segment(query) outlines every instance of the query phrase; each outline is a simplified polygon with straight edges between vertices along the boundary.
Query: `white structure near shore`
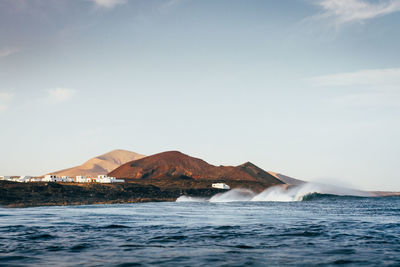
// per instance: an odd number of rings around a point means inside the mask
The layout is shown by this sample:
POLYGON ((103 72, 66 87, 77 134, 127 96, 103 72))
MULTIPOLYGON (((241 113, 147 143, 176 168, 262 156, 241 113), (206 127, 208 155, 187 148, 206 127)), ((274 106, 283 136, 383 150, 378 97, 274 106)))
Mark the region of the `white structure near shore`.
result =
POLYGON ((47 182, 56 182, 57 177, 55 176, 57 175, 45 175, 45 177, 40 181, 47 182))
POLYGON ((74 179, 74 178, 67 176, 61 176, 61 182, 67 182, 68 183, 76 181, 74 179))
POLYGON ((229 190, 230 188, 231 187, 224 183, 213 183, 212 186, 212 188, 222 189, 229 190))
POLYGON ((101 183, 123 183, 126 181, 123 179, 118 179, 114 177, 109 177, 106 175, 98 175, 97 180, 96 178, 96 182, 101 183))
POLYGON ((86 183, 87 181, 87 177, 85 176, 76 176, 75 181, 75 182, 80 183, 86 183))
POLYGON ((42 182, 42 178, 40 177, 31 177, 33 178, 29 179, 29 182, 42 182))
POLYGON ((21 176, 15 181, 20 182, 30 182, 30 181, 32 177, 30 176, 21 176))
POLYGON ((77 176, 74 178, 68 176, 64 176, 58 177, 56 175, 50 174, 49 175, 45 175, 43 178, 39 177, 23 176, 18 177, 6 176, 0 176, 0 180, 19 182, 54 182, 71 183, 75 182, 76 183, 123 183, 126 181, 123 179, 118 179, 115 177, 109 177, 106 175, 99 175, 95 178, 84 176, 77 176))

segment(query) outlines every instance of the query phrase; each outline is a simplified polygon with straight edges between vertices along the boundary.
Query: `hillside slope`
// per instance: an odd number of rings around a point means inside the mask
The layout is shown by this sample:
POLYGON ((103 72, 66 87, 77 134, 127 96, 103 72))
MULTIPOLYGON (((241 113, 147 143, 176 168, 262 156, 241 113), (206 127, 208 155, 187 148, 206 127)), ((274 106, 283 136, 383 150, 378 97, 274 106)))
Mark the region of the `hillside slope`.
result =
POLYGON ((82 165, 50 173, 59 176, 68 176, 73 177, 79 175, 91 176, 95 176, 103 174, 106 174, 125 163, 145 157, 145 156, 137 153, 125 150, 114 150, 107 153, 93 158, 89 160, 82 165))
POLYGON ((306 181, 301 180, 278 173, 272 172, 273 171, 269 171, 267 172, 280 180, 285 183, 291 185, 301 185, 307 183, 306 181))
POLYGON ((189 156, 177 151, 168 151, 126 163, 109 173, 110 176, 121 178, 134 182, 141 182, 152 181, 152 185, 160 181, 168 181, 168 183, 174 183, 178 185, 180 180, 182 185, 186 181, 191 181, 190 185, 199 184, 204 181, 209 184, 212 182, 226 182, 235 185, 253 185, 257 184, 258 189, 264 188, 275 185, 284 184, 283 182, 260 168, 249 162, 243 164, 238 166, 216 166, 209 164, 203 160, 189 156))

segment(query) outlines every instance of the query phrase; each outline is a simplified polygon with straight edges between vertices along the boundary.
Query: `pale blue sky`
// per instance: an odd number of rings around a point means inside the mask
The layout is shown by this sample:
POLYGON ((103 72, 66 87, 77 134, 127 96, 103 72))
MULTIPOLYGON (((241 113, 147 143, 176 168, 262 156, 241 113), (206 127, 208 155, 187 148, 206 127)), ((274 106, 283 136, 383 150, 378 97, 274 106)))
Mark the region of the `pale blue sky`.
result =
POLYGON ((36 175, 80 164, 91 157, 118 148, 125 149, 148 155, 167 150, 178 150, 217 165, 235 165, 250 161, 263 168, 298 178, 353 186, 361 189, 400 190, 399 162, 400 156, 400 1, 334 0, 253 1, 243 0, 171 0, 167 1, 153 0, 1 0, 0 5, 0 114, 1 134, 0 175, 36 175))

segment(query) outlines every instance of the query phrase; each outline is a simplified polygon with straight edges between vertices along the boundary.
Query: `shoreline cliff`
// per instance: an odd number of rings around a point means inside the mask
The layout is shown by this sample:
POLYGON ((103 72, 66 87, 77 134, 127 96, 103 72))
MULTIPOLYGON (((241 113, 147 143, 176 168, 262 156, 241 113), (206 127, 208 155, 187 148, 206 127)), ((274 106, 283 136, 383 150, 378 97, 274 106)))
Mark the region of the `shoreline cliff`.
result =
POLYGON ((0 207, 22 207, 76 205, 105 204, 130 203, 151 202, 174 201, 182 195, 197 197, 210 197, 225 190, 210 188, 185 188, 181 189, 177 188, 162 188, 152 185, 148 185, 133 183, 111 184, 64 184, 51 182, 47 183, 40 182, 36 183, 22 183, 6 181, 0 181, 0 207))

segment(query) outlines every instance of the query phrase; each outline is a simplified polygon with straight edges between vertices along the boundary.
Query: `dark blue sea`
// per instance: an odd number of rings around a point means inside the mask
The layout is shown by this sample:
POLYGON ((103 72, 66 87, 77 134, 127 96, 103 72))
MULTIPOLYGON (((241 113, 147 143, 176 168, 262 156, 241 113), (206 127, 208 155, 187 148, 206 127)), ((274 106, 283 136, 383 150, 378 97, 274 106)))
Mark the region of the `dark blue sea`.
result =
POLYGON ((369 197, 344 197, 324 195, 314 195, 303 201, 289 202, 230 202, 226 203, 190 202, 125 204, 115 205, 67 206, 24 208, 13 209, 0 207, 0 266, 216 266, 302 266, 325 265, 368 266, 400 266, 400 197, 373 198, 369 197))

